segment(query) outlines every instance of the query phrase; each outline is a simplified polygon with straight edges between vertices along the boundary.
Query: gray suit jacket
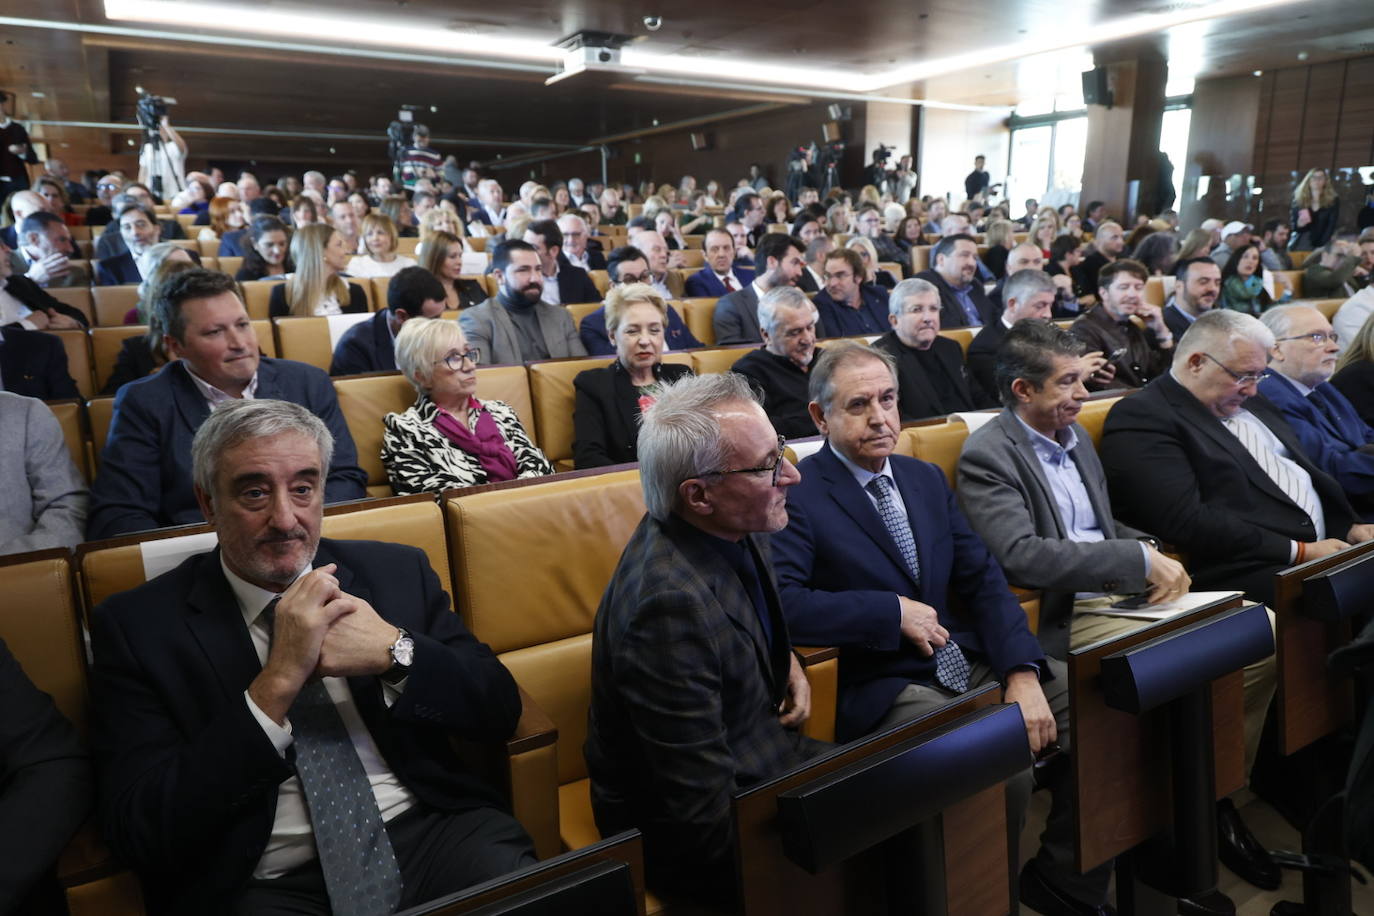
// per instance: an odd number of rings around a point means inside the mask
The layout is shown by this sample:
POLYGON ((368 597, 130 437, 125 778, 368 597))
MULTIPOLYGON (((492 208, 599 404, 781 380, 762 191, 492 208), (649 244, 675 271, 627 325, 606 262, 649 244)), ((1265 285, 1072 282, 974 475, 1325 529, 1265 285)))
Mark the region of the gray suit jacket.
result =
POLYGON ((1070 453, 1078 468, 1096 516, 1107 540, 1090 544, 1070 540, 1041 463, 1022 424, 1008 408, 966 439, 959 463, 956 492, 963 512, 1005 571, 1009 583, 1042 590, 1038 637, 1047 654, 1062 659, 1066 657, 1075 592, 1140 592, 1146 587, 1143 551, 1137 540, 1143 533, 1113 521, 1105 475, 1086 429, 1073 425, 1079 443, 1070 453))
POLYGON ((717 346, 753 343, 757 344, 763 342, 757 314, 759 299, 752 284, 717 300, 713 315, 713 325, 717 346))
MULTIPOLYGON (((479 305, 461 312, 459 321, 469 345, 480 349, 483 364, 520 364, 526 361, 521 352, 519 335, 509 313, 493 296, 479 305)), ((570 314, 566 309, 541 302, 534 306, 541 333, 551 358, 582 357, 587 355, 570 314)))
POLYGON ((49 408, 42 401, 0 390, 0 426, 5 432, 0 438, 0 555, 57 547, 73 547, 83 540, 88 502, 87 489, 67 450, 61 428, 49 408))

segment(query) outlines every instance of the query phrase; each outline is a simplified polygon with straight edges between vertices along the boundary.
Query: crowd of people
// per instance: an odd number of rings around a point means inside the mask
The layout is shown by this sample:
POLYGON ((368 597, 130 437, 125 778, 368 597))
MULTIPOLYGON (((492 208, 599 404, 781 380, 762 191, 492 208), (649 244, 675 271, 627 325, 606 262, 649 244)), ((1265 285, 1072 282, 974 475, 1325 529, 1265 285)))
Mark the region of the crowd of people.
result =
MULTIPOLYGON (((49 702, 23 706, 55 748, 51 778, 75 785, 19 885, 28 888, 93 804, 117 855, 140 873, 155 911, 286 912, 292 900, 354 913, 390 913, 533 863, 530 839, 445 739, 508 737, 521 710, 514 678, 463 625, 418 549, 320 537, 324 505, 368 496, 330 376, 394 371, 415 387, 414 406, 383 418, 381 457, 393 492, 404 495, 549 475, 555 469, 509 404, 476 396, 480 366, 594 355, 612 360, 573 379, 574 464, 580 469, 637 462, 647 513, 625 549, 595 617, 586 759, 598 828, 642 830, 650 887, 720 901, 734 888, 729 796, 827 748, 801 735, 810 693, 792 643, 840 647, 837 737, 844 742, 916 717, 972 688, 999 683, 1027 723, 1027 770, 1009 784, 1012 814, 1024 818, 1034 758, 1050 762, 1069 740, 1066 652, 1141 625, 1107 609, 1127 594, 1162 602, 1202 588, 1271 601, 1274 572, 1374 538, 1374 234, 1348 234, 1321 169, 1300 183, 1290 220, 1207 222, 1184 236, 1172 210, 1122 225, 1099 202, 1010 213, 977 163, 967 202, 909 196, 914 184, 778 194, 755 174, 733 186, 525 182, 509 202, 499 181, 437 157, 420 125, 398 175, 284 176, 274 184, 173 168, 166 207, 243 264, 235 276, 202 267, 145 183, 112 171, 74 188, 59 161, 6 198, 0 264, 1 554, 208 521, 220 545, 97 607, 91 623, 94 766, 49 702), (115 412, 89 492, 42 400, 76 396, 60 345, 44 332, 87 323, 46 290, 90 282, 140 286, 134 324, 110 388, 115 412), (238 283, 272 279, 271 316, 332 316, 369 311, 360 278, 389 277, 385 305, 339 338, 329 370, 263 355, 238 283), (954 489, 935 466, 895 453, 903 422, 999 407, 966 441, 954 489), (745 345, 731 371, 700 375, 664 354, 702 347, 671 302, 712 297, 715 345, 745 345), (1099 447, 1076 420, 1091 391, 1136 389, 1109 412, 1099 447), (79 270, 69 228, 99 226, 95 277, 79 270), (1007 583, 1042 591, 1036 633, 1007 583), (824 443, 794 466, 785 442, 814 435, 824 443), (1301 299, 1270 281, 1295 266, 1305 272, 1301 299), (463 266, 488 259, 496 295, 463 266), (1153 277, 1172 283, 1163 307, 1146 300, 1153 277), (1331 321, 1307 299, 1348 298, 1331 321), (678 269, 699 235, 704 267, 678 269), (943 329, 976 331, 967 353, 943 329), (566 305, 602 303, 577 323, 566 305), (604 297, 587 272, 607 272, 604 297)), ((1053 801, 1039 850, 1020 875, 1020 900, 1043 914, 1106 913, 1111 865, 1076 869, 1069 768, 1036 768, 1053 801)), ((1247 882, 1278 888, 1279 868, 1226 799, 1217 804, 1220 861, 1247 882)), ((1245 669, 1245 763, 1254 767, 1276 678, 1272 656, 1245 669)), ((1234 913, 1216 891, 1179 902, 1184 913, 1234 913)))

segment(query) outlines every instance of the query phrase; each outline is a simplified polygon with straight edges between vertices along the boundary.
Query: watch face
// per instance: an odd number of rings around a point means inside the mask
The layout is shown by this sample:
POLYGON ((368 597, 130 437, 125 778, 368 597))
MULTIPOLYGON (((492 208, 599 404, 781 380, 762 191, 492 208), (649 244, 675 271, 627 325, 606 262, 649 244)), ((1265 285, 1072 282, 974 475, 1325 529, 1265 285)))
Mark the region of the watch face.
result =
POLYGON ((409 667, 413 664, 414 642, 410 637, 400 637, 393 647, 392 652, 393 659, 398 666, 409 667))

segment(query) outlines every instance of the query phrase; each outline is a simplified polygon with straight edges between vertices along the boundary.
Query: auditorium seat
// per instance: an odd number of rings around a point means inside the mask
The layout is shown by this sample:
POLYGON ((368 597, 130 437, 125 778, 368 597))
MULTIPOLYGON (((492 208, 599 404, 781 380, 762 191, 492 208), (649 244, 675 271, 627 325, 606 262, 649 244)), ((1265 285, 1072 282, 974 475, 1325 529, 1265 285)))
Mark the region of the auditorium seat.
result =
POLYGON ((1095 448, 1099 445, 1106 417, 1112 407, 1120 400, 1121 396, 1090 399, 1085 402, 1076 421, 1086 429, 1091 437, 1095 448))
MULTIPOLYGON (((77 241, 89 241, 92 237, 92 226, 82 225, 80 226, 70 226, 68 227, 71 238, 77 241)), ((84 211, 77 211, 77 207, 73 206, 73 212, 80 212, 84 215, 84 211)))
POLYGON ((372 311, 379 311, 387 307, 387 296, 391 278, 389 277, 376 277, 370 278, 371 292, 372 311))
MULTIPOLYGON (((244 258, 239 256, 214 257, 217 264, 216 269, 233 277, 242 268, 243 264, 244 258)), ((212 259, 204 256, 201 261, 205 262, 212 259)))
POLYGON ((138 305, 138 284, 123 284, 121 285, 97 286, 92 288, 94 307, 94 326, 103 327, 111 327, 123 325, 127 314, 138 305))
POLYGON ((1329 321, 1333 319, 1336 313, 1346 300, 1338 298, 1332 299, 1306 300, 1306 303, 1318 309, 1329 321))
MULTIPOLYGON (((191 251, 195 251, 204 254, 200 249, 198 241, 193 239, 176 239, 174 240, 166 240, 178 247, 191 251)), ((216 247, 216 251, 210 253, 211 257, 217 255, 218 251, 216 247)))
POLYGON ((700 298, 686 298, 675 302, 684 314, 684 320, 692 334, 705 346, 715 346, 716 340, 712 320, 717 298, 702 297, 700 298))
POLYGON ((942 470, 950 487, 955 488, 958 460, 969 432, 968 428, 961 419, 951 416, 945 422, 908 427, 902 430, 895 449, 895 453, 912 457, 934 464, 942 470))
POLYGON ((64 304, 77 309, 85 316, 88 322, 94 325, 94 301, 91 289, 88 285, 62 288, 50 288, 46 290, 51 296, 64 304))
POLYGON ((398 254, 414 258, 415 252, 419 243, 418 235, 413 237, 401 237, 397 239, 396 250, 398 254))
POLYGON ((587 316, 601 307, 601 303, 579 303, 565 306, 573 320, 576 327, 580 328, 581 321, 587 316))
POLYGON ((264 280, 260 281, 247 281, 240 284, 243 291, 246 308, 251 319, 268 319, 271 293, 272 287, 284 281, 278 280, 264 280))
POLYGON ((702 349, 690 351, 694 373, 700 375, 726 372, 730 370, 737 361, 757 347, 751 345, 702 349))
MULTIPOLYGON (((705 235, 704 234, 687 234, 682 237, 686 245, 686 250, 704 250, 704 245, 705 235)), ((702 262, 704 265, 704 253, 702 262)))
POLYGON ((57 336, 61 341, 67 357, 69 374, 75 383, 78 391, 83 398, 90 398, 93 393, 92 366, 88 332, 84 329, 62 329, 42 332, 57 336))
POLYGON ((178 213, 174 217, 184 230, 188 230, 193 226, 198 215, 193 213, 189 214, 182 214, 178 213))
MULTIPOLYGON (((574 397, 573 379, 582 371, 609 365, 612 361, 610 357, 541 361, 528 364, 530 391, 534 406, 535 430, 534 439, 556 470, 571 470, 573 466, 574 429, 573 425, 574 397)), ((693 357, 687 352, 677 351, 664 354, 663 362, 691 366, 693 357)))
POLYGON ((88 484, 93 476, 90 471, 86 446, 87 439, 83 419, 82 402, 78 400, 66 400, 45 402, 58 421, 69 454, 74 464, 88 484))
POLYGON ((1167 296, 1164 282, 1166 277, 1153 275, 1147 278, 1144 294, 1146 302, 1162 308, 1167 300, 1167 296))
POLYGON ((904 276, 903 270, 901 264, 894 262, 879 262, 877 267, 880 271, 884 270, 889 272, 896 280, 900 281, 904 276))
MULTIPOLYGON (((1274 273, 1288 289, 1292 291, 1292 299, 1301 299, 1303 296, 1303 280, 1304 272, 1301 270, 1291 270, 1289 271, 1278 271, 1274 273)), ((1295 259, 1294 264, 1298 263, 1295 259)))
MULTIPOLYGON (((370 496, 389 496, 392 492, 381 458, 381 450, 384 430, 383 419, 387 413, 404 411, 415 403, 416 391, 399 372, 335 378, 334 386, 344 418, 354 442, 360 467, 366 472, 368 479, 367 489, 370 496)), ((503 401, 515 411, 525 429, 538 444, 534 431, 534 416, 526 370, 524 366, 490 366, 477 369, 477 397, 503 401)))
POLYGON ((930 253, 932 246, 925 245, 923 246, 913 246, 911 250, 911 259, 913 272, 919 272, 930 268, 930 253))
POLYGON ((704 250, 697 248, 688 248, 676 251, 676 256, 681 259, 684 268, 694 271, 701 269, 705 263, 704 250))
POLYGON ((371 320, 372 314, 351 314, 323 317, 292 317, 272 319, 277 342, 282 358, 303 362, 328 371, 331 364, 334 349, 340 337, 351 327, 359 322, 371 320))
POLYGON ((199 240, 197 243, 199 252, 203 257, 210 256, 217 256, 220 245, 220 240, 216 238, 208 240, 199 240))
POLYGON ((941 336, 954 340, 959 344, 965 357, 969 347, 978 329, 974 328, 953 328, 940 331, 941 336))
POLYGON ((588 270, 588 274, 601 296, 605 296, 610 287, 609 277, 606 270, 588 270))

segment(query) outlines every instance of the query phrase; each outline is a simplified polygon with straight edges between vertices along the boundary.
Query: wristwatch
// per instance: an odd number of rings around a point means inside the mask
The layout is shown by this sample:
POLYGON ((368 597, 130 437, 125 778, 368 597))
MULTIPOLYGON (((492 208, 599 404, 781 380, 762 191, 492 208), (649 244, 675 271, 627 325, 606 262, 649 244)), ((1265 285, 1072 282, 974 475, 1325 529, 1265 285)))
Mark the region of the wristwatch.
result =
POLYGON ((407 677, 414 660, 414 642, 405 629, 398 627, 398 636, 395 642, 388 648, 393 662, 391 668, 381 676, 384 681, 394 684, 407 677))

